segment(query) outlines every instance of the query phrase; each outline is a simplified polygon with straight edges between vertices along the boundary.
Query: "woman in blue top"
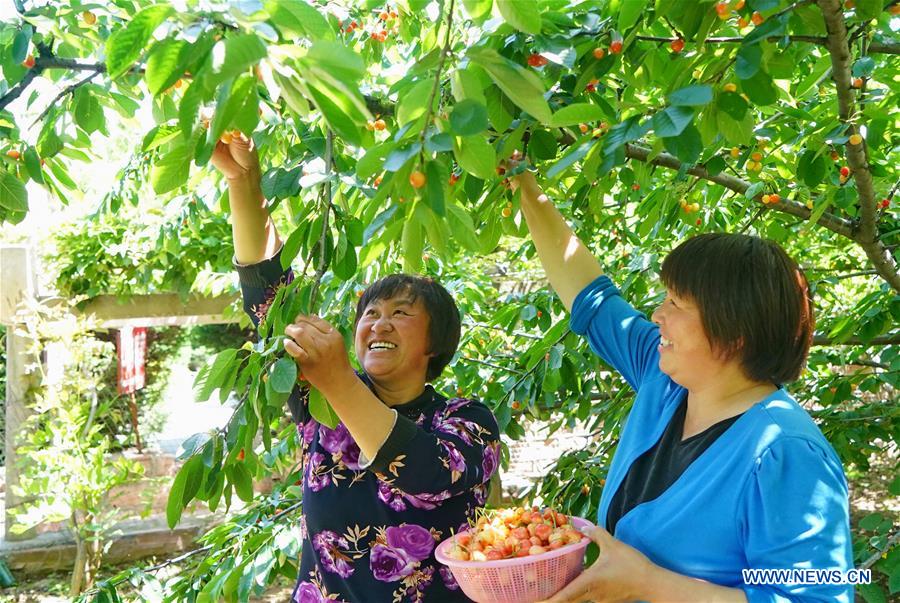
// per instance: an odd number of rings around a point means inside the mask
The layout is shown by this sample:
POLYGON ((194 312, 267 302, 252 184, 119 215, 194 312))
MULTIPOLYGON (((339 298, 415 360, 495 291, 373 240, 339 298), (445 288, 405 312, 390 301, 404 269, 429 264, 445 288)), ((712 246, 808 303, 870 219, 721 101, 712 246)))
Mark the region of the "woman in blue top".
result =
POLYGON ((749 235, 703 234, 681 244, 664 260, 661 276, 668 295, 649 321, 628 304, 527 171, 512 183, 521 191, 521 206, 547 277, 571 315, 572 330, 586 336, 593 350, 621 373, 637 394, 608 473, 597 520, 600 527, 590 534, 601 548, 598 561, 552 599, 552 603, 590 601, 714 601, 718 602, 853 601, 853 588, 846 584, 791 584, 800 576, 780 577, 758 586, 742 569, 834 570, 830 574, 801 576, 808 582, 839 579, 852 565, 847 485, 839 459, 812 420, 780 384, 796 379, 804 366, 813 331, 813 313, 805 278, 796 264, 775 244, 749 235))

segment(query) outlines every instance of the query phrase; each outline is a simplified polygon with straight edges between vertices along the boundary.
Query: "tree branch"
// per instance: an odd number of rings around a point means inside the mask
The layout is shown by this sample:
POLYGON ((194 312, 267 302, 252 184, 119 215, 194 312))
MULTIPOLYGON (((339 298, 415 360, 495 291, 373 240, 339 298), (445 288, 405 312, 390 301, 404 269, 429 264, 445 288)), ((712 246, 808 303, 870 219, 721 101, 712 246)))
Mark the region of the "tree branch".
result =
POLYGON ((27 72, 23 78, 4 95, 0 99, 0 111, 4 110, 7 106, 19 97, 27 88, 36 77, 40 74, 40 70, 36 66, 27 72))
POLYGON ((57 102, 69 94, 75 91, 79 87, 89 82, 101 72, 96 70, 94 73, 65 88, 52 100, 35 120, 31 124, 30 128, 32 128, 46 117, 49 112, 56 106, 57 102))
POLYGON ((442 73, 447 58, 450 53, 453 15, 455 0, 450 0, 448 8, 445 39, 430 95, 426 107, 426 111, 424 124, 419 136, 419 142, 422 147, 420 151, 420 159, 424 151, 424 145, 426 133, 429 127, 429 123, 434 112, 434 101, 440 87, 442 73))
MULTIPOLYGON (((879 273, 896 291, 900 292, 900 275, 895 259, 878 239, 877 212, 874 185, 867 159, 865 140, 858 144, 852 144, 848 141, 846 146, 847 162, 852 172, 859 198, 860 218, 851 238, 861 246, 879 273)), ((839 107, 839 118, 847 127, 846 132, 847 136, 858 135, 853 95, 851 85, 851 57, 847 39, 847 30, 844 22, 842 6, 840 0, 817 0, 825 22, 828 42, 827 46, 832 62, 832 76, 835 83, 839 107)))
POLYGON ((881 559, 882 555, 891 549, 896 544, 900 541, 900 530, 897 530, 887 541, 884 547, 872 555, 861 564, 860 569, 868 569, 881 559))
POLYGON ((496 364, 486 361, 466 356, 460 356, 459 359, 464 361, 482 365, 499 370, 510 372, 520 375, 524 373, 517 369, 496 364))
POLYGON ((333 146, 334 136, 332 130, 328 129, 326 133, 325 158, 325 178, 321 194, 324 214, 321 237, 319 243, 320 256, 316 271, 315 280, 311 291, 308 312, 312 315, 316 310, 316 300, 322 279, 327 269, 325 244, 329 233, 329 216, 333 208, 333 200, 331 176, 333 169, 333 146))
MULTIPOLYGON (((651 149, 633 144, 625 144, 625 151, 626 157, 647 163, 680 171, 683 165, 678 159, 667 153, 660 153, 650 160, 651 149)), ((711 175, 703 166, 694 166, 686 170, 688 174, 714 182, 739 194, 743 195, 750 186, 750 183, 742 179, 722 173, 711 175)), ((785 199, 772 204, 764 205, 761 200, 762 193, 753 198, 767 209, 772 209, 808 220, 812 212, 803 204, 785 199)), ((843 236, 853 239, 853 226, 852 222, 829 213, 825 213, 817 219, 817 223, 827 229, 843 236)))
POLYGON ((877 336, 865 341, 858 337, 851 337, 841 341, 835 341, 824 335, 814 335, 812 345, 815 346, 839 346, 860 345, 872 347, 894 345, 900 344, 900 333, 892 333, 884 335, 877 336))

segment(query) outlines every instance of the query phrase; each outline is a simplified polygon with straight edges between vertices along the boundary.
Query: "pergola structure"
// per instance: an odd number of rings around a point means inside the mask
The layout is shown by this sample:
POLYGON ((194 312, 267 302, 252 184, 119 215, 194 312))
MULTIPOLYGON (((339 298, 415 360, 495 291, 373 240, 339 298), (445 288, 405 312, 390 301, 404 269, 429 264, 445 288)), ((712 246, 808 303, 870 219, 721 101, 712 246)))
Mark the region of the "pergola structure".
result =
MULTIPOLYGON (((38 302, 54 303, 52 298, 41 299, 37 285, 37 261, 31 249, 23 245, 0 245, 0 321, 7 329, 6 342, 7 376, 5 406, 5 433, 4 446, 6 465, 5 529, 0 547, 0 556, 10 556, 15 552, 23 554, 26 559, 39 559, 52 544, 36 537, 34 530, 20 534, 11 533, 12 517, 10 511, 25 502, 14 491, 19 482, 21 459, 17 458, 21 430, 30 413, 26 398, 32 377, 25 367, 42 360, 29 355, 30 345, 16 328, 23 318, 19 313, 24 301, 35 298, 38 302), (28 555, 28 548, 44 549, 43 553, 28 555)), ((100 328, 116 329, 128 326, 186 326, 237 322, 237 317, 227 315, 226 309, 234 303, 235 296, 204 297, 193 296, 185 300, 175 294, 136 295, 125 298, 114 296, 100 296, 90 301, 82 311, 86 315, 92 315, 100 328)), ((159 545, 170 550, 190 538, 167 530, 159 545)), ((138 530, 132 535, 142 547, 147 546, 147 534, 138 530)), ((52 541, 65 549, 66 539, 57 538, 52 541)), ((129 547, 127 541, 121 549, 133 551, 137 544, 129 547)), ((56 557, 68 557, 62 550, 56 557)))

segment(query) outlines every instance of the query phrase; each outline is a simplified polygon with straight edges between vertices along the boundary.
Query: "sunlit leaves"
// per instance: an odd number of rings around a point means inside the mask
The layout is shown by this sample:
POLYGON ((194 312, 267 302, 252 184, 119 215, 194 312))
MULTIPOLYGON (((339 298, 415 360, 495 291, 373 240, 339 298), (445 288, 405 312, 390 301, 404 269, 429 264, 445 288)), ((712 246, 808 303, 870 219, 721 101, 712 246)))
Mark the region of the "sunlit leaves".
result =
POLYGON ((186 145, 178 145, 167 152, 153 165, 150 175, 150 180, 154 191, 158 194, 168 193, 183 185, 187 180, 189 175, 191 162, 191 149, 186 145))
POLYGON ((117 30, 109 37, 106 47, 106 64, 110 77, 115 78, 123 74, 137 60, 156 29, 165 19, 171 15, 174 9, 168 5, 155 5, 138 12, 125 27, 117 30))
POLYGON ((28 210, 27 198, 27 194, 24 183, 13 175, 5 170, 0 169, 0 207, 13 212, 24 212, 28 210))
POLYGON ((526 33, 537 34, 541 34, 542 22, 540 12, 540 3, 534 0, 498 0, 496 6, 506 22, 515 28, 526 33))
POLYGON ((279 30, 286 41, 291 41, 298 36, 305 36, 311 39, 334 39, 334 33, 323 15, 305 0, 266 0, 263 5, 270 16, 272 22, 279 30))
POLYGON ((544 96, 544 85, 538 76, 523 67, 504 58, 495 51, 485 48, 473 48, 468 51, 468 56, 484 68, 493 80, 513 103, 517 105, 541 122, 546 123, 550 121, 552 114, 544 96))

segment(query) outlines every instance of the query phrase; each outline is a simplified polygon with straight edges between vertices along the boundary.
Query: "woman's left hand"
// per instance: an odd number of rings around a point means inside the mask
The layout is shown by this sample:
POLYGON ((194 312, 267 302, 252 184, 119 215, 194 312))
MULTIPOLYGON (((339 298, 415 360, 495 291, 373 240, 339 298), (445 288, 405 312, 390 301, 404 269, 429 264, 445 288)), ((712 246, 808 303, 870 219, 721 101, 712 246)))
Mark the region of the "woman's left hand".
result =
POLYGON ((585 532, 600 548, 599 555, 595 562, 564 588, 543 603, 580 603, 584 601, 591 601, 597 603, 608 603, 632 601, 641 599, 641 592, 650 582, 655 565, 636 549, 616 539, 601 527, 595 527, 585 532))
POLYGON ((355 374, 350 363, 344 339, 340 332, 325 320, 317 316, 298 315, 293 323, 285 328, 286 339, 284 345, 286 352, 297 361, 302 377, 324 394, 327 390, 339 387, 349 379, 355 378, 355 374))

